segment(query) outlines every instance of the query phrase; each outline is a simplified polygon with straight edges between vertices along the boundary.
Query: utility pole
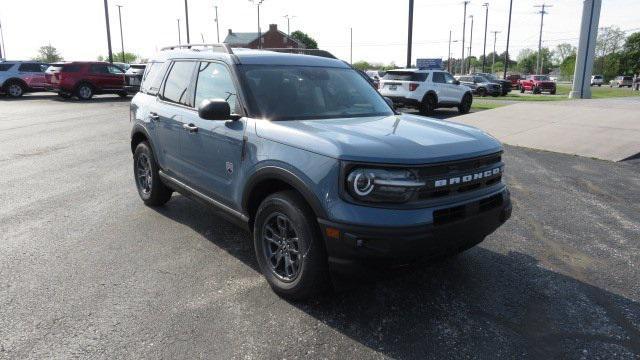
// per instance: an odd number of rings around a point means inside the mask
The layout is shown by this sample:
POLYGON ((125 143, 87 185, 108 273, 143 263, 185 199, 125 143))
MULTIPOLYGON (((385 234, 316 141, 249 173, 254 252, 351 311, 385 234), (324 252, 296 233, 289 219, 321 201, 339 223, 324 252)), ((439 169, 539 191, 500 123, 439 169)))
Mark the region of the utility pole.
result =
POLYGON ((219 30, 218 12, 218 6, 214 6, 215 10, 215 18, 217 34, 217 43, 220 43, 219 30))
POLYGON ((449 33, 448 52, 448 56, 447 71, 450 72, 451 72, 451 43, 452 37, 452 33, 451 29, 449 33))
POLYGON ((256 4, 257 6, 257 15, 258 35, 258 49, 262 48, 262 37, 260 23, 260 6, 263 2, 265 0, 248 0, 251 2, 256 4))
POLYGON ((115 5, 118 7, 119 19, 120 28, 121 40, 121 51, 122 49, 121 58, 122 62, 125 63, 125 55, 123 37, 123 33, 121 15, 121 8, 124 6, 120 5, 115 5))
POLYGON ((284 15, 284 16, 287 20, 287 35, 291 36, 290 35, 290 19, 297 17, 295 16, 291 16, 287 14, 288 15, 284 15))
POLYGON ((543 70, 542 61, 543 61, 542 56, 541 49, 542 51, 542 34, 544 19, 544 15, 548 13, 544 10, 547 8, 552 7, 552 5, 547 5, 543 3, 544 4, 540 5, 534 6, 542 9, 538 12, 541 14, 540 30, 539 39, 539 43, 537 61, 536 66, 537 64, 537 72, 538 74, 542 74, 543 70))
POLYGON ((353 63, 353 56, 352 58, 353 50, 353 30, 351 26, 350 31, 350 65, 354 64, 353 63))
POLYGON ((484 3, 482 6, 486 8, 485 22, 484 41, 483 51, 482 72, 484 73, 486 72, 485 68, 486 64, 486 51, 487 35, 488 17, 488 13, 489 3, 484 3))
POLYGON ((414 0, 409 0, 409 4, 408 33, 407 56, 406 68, 410 68, 411 66, 412 54, 412 42, 413 22, 413 18, 414 0))
POLYGON ((6 58, 6 49, 4 41, 3 32, 1 22, 0 23, 0 59, 6 58), (3 54, 4 52, 4 56, 3 54))
POLYGON ((470 40, 469 47, 469 52, 468 56, 469 58, 468 69, 470 72, 471 68, 471 64, 472 48, 473 34, 474 16, 470 14, 471 22, 470 40))
POLYGON ((464 49, 465 45, 466 23, 466 19, 467 17, 466 13, 467 9, 467 5, 471 2, 469 0, 466 0, 462 3, 464 3, 464 7, 463 26, 462 49, 461 64, 461 75, 464 75, 465 71, 465 53, 464 49))
POLYGON ((503 78, 506 79, 509 62, 509 48, 510 34, 511 26, 512 12, 512 8, 513 0, 510 0, 509 15, 508 25, 507 38, 506 48, 504 60, 504 73, 503 78))
POLYGON ((105 14, 106 26, 108 45, 108 52, 109 62, 113 64, 113 57, 111 43, 110 27, 109 20, 108 5, 107 0, 104 0, 104 8, 105 14))
POLYGON ((178 44, 181 45, 181 35, 180 20, 181 19, 177 18, 178 35, 178 44))
POLYGON ((186 32, 186 36, 187 44, 191 43, 190 42, 189 24, 188 9, 188 0, 186 0, 184 1, 185 5, 185 14, 186 32))
POLYGON ((495 60, 496 50, 497 34, 502 32, 500 31, 492 31, 492 32, 494 35, 494 45, 493 50, 492 63, 491 72, 494 73, 495 73, 494 66, 495 68, 495 60))
POLYGON ((584 0, 581 24, 581 28, 575 67, 574 79, 569 98, 591 98, 590 78, 591 78, 595 54, 595 46, 598 33, 598 29, 602 0, 584 0))

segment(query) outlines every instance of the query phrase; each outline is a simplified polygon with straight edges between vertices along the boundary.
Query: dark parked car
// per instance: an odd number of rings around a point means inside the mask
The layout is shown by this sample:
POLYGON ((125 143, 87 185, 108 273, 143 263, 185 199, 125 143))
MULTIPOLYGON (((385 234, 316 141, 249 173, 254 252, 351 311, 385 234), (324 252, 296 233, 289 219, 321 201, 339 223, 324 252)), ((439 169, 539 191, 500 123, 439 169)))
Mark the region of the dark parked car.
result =
POLYGON ((511 83, 512 90, 513 89, 519 89, 520 87, 520 81, 522 78, 522 76, 518 74, 512 74, 507 76, 507 81, 508 79, 511 83))
POLYGON ((502 95, 502 88, 500 84, 492 82, 484 77, 477 75, 466 75, 458 77, 458 81, 462 84, 472 89, 474 94, 481 97, 489 95, 496 97, 502 95))
POLYGON ((501 95, 504 96, 511 92, 512 88, 512 84, 511 80, 505 79, 506 80, 500 79, 494 74, 490 73, 478 73, 473 75, 479 75, 484 77, 490 81, 501 85, 502 89, 501 95))
POLYGON ((200 47, 185 45, 167 48, 149 63, 140 90, 131 101, 133 173, 140 198, 148 206, 162 206, 170 200, 174 190, 214 207, 220 214, 253 233, 253 244, 258 266, 272 288, 282 296, 297 299, 309 297, 330 285, 330 271, 365 269, 373 262, 407 263, 417 258, 451 256, 474 246, 504 223, 511 215, 510 195, 503 180, 502 146, 496 139, 473 127, 407 114, 396 114, 386 100, 357 72, 342 61, 316 56, 241 49, 216 44, 200 47))
POLYGON ((45 90, 45 71, 49 64, 31 61, 0 61, 0 92, 14 98, 21 97, 24 93, 41 91, 45 90))
POLYGON ((126 85, 125 87, 128 93, 133 94, 137 93, 139 91, 141 82, 147 64, 131 64, 129 68, 125 73, 126 85))
POLYGON ((125 75, 122 69, 109 63, 103 62, 65 62, 52 64, 46 71, 46 88, 50 91, 57 92, 61 97, 68 98, 75 96, 82 100, 89 100, 96 94, 116 94, 125 98, 128 94, 125 88, 125 75))

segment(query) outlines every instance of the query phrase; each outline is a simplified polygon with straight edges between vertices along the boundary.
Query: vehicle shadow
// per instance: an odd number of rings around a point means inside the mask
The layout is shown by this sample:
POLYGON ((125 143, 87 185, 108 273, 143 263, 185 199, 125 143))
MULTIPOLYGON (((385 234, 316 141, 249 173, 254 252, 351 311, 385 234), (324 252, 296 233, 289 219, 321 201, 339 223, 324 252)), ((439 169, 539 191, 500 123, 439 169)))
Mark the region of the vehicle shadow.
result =
MULTIPOLYGON (((496 358, 633 358, 640 356, 640 304, 622 295, 591 285, 584 281, 546 269, 532 256, 519 252, 498 253, 481 245, 448 260, 373 273, 368 281, 355 284, 348 291, 335 292, 307 302, 288 304, 311 316, 324 325, 384 356, 403 359, 496 358)), ((249 235, 219 217, 207 207, 175 194, 172 201, 156 211, 170 219, 182 223, 199 233, 220 248, 259 272, 249 235)), ((330 346, 339 346, 336 350, 347 358, 358 355, 351 344, 344 341, 330 346)))
POLYGON ((80 100, 74 97, 73 98, 65 99, 61 97, 54 93, 28 93, 19 98, 12 98, 8 96, 0 96, 0 101, 14 101, 16 102, 34 100, 48 100, 60 102, 85 103, 96 103, 119 102, 130 102, 132 97, 131 95, 125 98, 122 98, 117 95, 98 95, 94 96, 91 100, 85 101, 80 100))

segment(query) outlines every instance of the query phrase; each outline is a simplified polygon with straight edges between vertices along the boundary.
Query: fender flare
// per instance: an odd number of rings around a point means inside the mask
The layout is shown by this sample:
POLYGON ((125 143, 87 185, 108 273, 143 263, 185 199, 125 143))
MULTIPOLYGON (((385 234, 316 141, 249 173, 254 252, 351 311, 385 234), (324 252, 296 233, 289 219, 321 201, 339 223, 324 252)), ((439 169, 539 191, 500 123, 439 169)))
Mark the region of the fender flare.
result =
POLYGON ((12 83, 19 83, 25 90, 26 92, 29 88, 29 87, 26 82, 22 79, 15 77, 14 77, 6 79, 3 83, 1 88, 6 89, 7 86, 12 83))
POLYGON ((154 154, 154 156, 157 160, 157 155, 155 149, 152 138, 147 129, 143 126, 139 124, 135 124, 132 129, 131 134, 131 141, 130 139, 132 155, 135 151, 135 149, 133 145, 133 141, 137 133, 138 134, 142 134, 147 140, 154 154))
POLYGON ((434 96, 436 101, 436 106, 438 103, 438 97, 437 93, 433 90, 428 90, 423 97, 421 101, 423 102, 428 96, 432 95, 434 96))
POLYGON ((258 169, 250 176, 245 185, 242 197, 242 208, 243 212, 248 214, 248 208, 250 196, 255 187, 263 181, 268 180, 278 180, 287 184, 299 192, 314 212, 317 217, 326 218, 326 213, 319 200, 316 195, 312 192, 301 178, 292 171, 276 165, 268 165, 258 169))

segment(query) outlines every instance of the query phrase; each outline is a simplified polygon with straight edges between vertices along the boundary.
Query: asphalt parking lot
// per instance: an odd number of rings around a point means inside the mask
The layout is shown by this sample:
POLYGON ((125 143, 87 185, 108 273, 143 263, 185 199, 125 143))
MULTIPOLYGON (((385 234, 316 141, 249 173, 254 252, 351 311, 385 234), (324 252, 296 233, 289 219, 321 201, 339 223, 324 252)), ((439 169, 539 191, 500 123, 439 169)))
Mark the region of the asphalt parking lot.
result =
POLYGON ((616 163, 507 146, 505 150, 506 172, 514 203, 514 217, 479 246, 455 258, 411 268, 390 270, 377 281, 366 281, 306 303, 289 303, 273 294, 257 270, 249 235, 220 219, 204 206, 177 195, 162 209, 146 208, 137 196, 133 180, 129 136, 128 102, 107 95, 86 103, 61 100, 49 95, 31 95, 17 101, 0 100, 0 359, 29 358, 389 358, 412 359, 437 358, 638 359, 640 352, 640 163, 616 163))

